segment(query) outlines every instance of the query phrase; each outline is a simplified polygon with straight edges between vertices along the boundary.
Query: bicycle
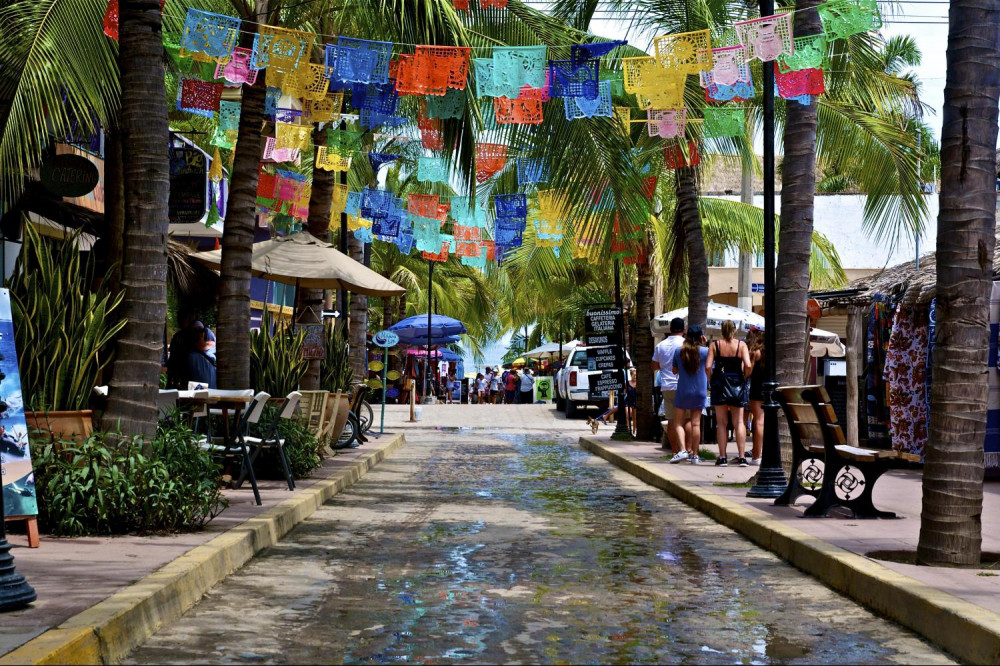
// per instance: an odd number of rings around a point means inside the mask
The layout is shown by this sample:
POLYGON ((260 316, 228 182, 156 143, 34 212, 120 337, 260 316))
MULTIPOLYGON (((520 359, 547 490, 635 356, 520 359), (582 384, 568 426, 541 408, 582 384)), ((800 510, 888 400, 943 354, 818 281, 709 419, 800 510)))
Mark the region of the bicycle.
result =
POLYGON ((330 447, 336 450, 359 446, 368 440, 364 435, 370 428, 374 419, 373 411, 366 399, 368 387, 364 383, 356 386, 356 391, 351 403, 346 423, 337 441, 330 447))

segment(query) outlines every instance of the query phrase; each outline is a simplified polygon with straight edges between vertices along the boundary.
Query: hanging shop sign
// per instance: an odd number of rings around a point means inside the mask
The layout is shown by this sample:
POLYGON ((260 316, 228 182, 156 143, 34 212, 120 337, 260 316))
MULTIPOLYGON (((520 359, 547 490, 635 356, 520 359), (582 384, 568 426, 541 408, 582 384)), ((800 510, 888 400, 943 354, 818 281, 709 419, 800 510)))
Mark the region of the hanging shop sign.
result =
POLYGON ((53 195, 64 197, 81 197, 93 191, 100 181, 100 174, 95 164, 85 157, 73 154, 58 154, 50 157, 42 166, 40 172, 40 180, 44 188, 53 195))
POLYGON ((615 370, 613 371, 604 371, 599 375, 591 375, 589 378, 588 399, 592 401, 606 400, 611 392, 620 392, 624 387, 624 379, 621 371, 615 370))
POLYGON ((208 189, 208 156, 196 147, 183 146, 169 148, 170 182, 170 193, 168 203, 168 215, 170 224, 184 224, 202 222, 207 218, 209 206, 208 189))

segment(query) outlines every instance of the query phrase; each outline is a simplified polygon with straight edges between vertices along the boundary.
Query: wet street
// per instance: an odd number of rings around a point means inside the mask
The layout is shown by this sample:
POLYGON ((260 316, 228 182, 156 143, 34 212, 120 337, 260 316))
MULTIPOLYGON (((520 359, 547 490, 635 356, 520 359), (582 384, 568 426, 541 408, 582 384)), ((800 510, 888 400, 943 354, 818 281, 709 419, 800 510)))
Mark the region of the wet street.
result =
POLYGON ((303 524, 212 591, 180 621, 160 631, 132 656, 129 663, 681 663, 949 663, 947 657, 908 631, 875 616, 710 519, 577 448, 576 437, 543 432, 429 428, 407 430, 407 443, 355 485, 338 495, 303 524))

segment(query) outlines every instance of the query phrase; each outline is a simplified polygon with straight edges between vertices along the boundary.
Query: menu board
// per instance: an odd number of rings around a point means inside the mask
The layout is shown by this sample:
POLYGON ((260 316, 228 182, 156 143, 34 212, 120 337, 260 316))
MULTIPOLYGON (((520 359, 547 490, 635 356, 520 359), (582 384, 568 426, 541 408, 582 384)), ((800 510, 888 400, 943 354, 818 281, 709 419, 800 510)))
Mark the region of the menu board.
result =
POLYGON ((5 518, 35 516, 38 512, 33 471, 24 412, 11 311, 9 290, 0 288, 0 469, 5 518))
POLYGON ((170 224, 181 224, 202 222, 206 218, 209 209, 208 190, 208 158, 202 151, 193 147, 182 146, 169 148, 170 180, 170 191, 168 203, 168 215, 170 224))

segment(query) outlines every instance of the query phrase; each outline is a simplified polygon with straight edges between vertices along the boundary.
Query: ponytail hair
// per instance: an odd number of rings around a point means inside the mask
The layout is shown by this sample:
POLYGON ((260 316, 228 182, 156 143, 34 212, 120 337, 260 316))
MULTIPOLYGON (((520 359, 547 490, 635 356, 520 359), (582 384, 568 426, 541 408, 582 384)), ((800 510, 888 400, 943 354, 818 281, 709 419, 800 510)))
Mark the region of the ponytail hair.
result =
POLYGON ((721 333, 723 338, 727 341, 732 340, 735 333, 736 327, 732 320, 725 320, 721 326, 721 333))
POLYGON ((684 342, 680 352, 681 363, 685 371, 689 374, 695 374, 701 364, 700 351, 701 336, 689 333, 685 335, 684 342))

